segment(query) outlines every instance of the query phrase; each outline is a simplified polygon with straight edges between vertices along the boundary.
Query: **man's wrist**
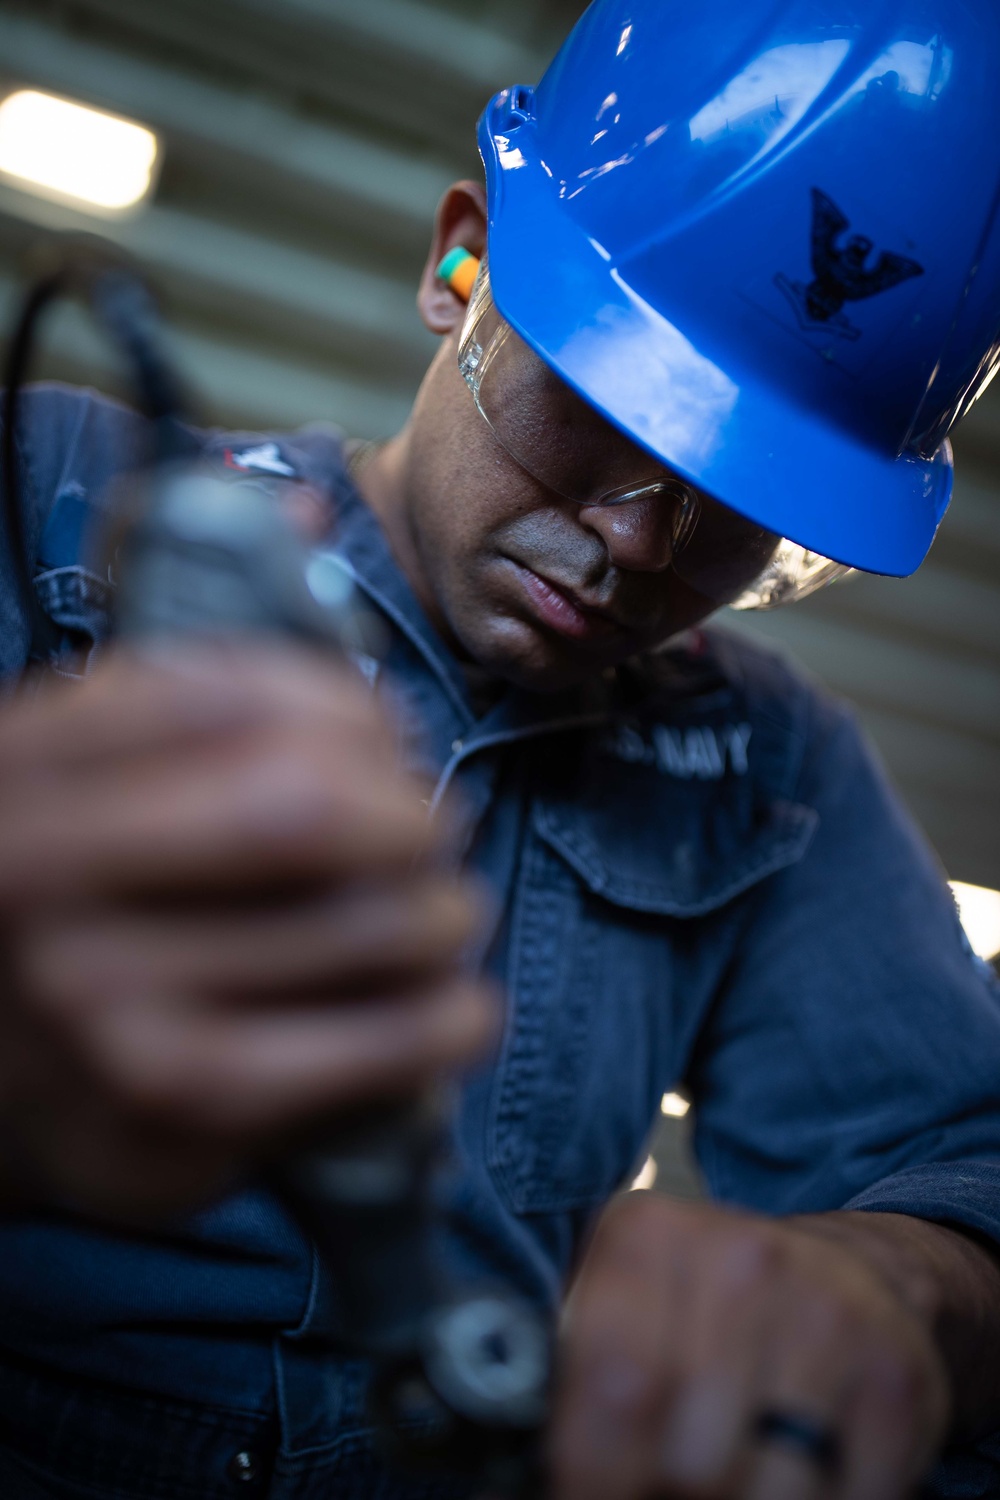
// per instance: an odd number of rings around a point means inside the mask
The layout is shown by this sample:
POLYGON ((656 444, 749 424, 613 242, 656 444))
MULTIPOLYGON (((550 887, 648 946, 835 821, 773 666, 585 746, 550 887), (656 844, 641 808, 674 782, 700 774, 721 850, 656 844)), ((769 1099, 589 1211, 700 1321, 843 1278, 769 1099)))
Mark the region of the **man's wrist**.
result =
POLYGON ((795 1227, 841 1246, 864 1261, 875 1271, 907 1309, 933 1335, 942 1316, 947 1298, 941 1274, 948 1266, 955 1249, 950 1242, 955 1236, 940 1226, 902 1215, 860 1212, 837 1212, 797 1218, 791 1222, 795 1227))
POLYGON ((953 1396, 953 1440, 968 1441, 1000 1430, 1000 1252, 958 1226, 947 1226, 901 1214, 838 1212, 793 1219, 794 1226, 837 1244, 867 1263, 881 1278, 902 1305, 925 1329, 938 1351, 947 1372, 953 1396))

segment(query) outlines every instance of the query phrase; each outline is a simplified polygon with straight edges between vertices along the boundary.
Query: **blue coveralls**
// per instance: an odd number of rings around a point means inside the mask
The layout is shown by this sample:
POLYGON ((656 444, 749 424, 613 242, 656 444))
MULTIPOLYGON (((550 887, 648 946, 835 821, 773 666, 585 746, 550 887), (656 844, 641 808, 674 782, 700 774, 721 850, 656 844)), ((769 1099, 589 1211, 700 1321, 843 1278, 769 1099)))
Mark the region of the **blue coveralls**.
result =
MULTIPOLYGON (((378 690, 391 694, 410 764, 461 793, 464 859, 488 878, 500 902, 481 961, 509 997, 499 1055, 466 1081, 454 1128, 457 1164, 446 1253, 457 1271, 503 1278, 540 1303, 553 1307, 592 1219, 640 1162, 663 1093, 682 1084, 696 1101, 698 1159, 717 1199, 774 1215, 854 1207, 962 1224, 1000 1242, 1000 994, 989 970, 972 955, 938 868, 844 709, 775 656, 719 631, 699 632, 576 693, 536 697, 508 688, 478 717, 464 673, 426 620, 346 471, 337 435, 316 428, 291 436, 206 434, 205 454, 230 468, 308 481, 329 496, 336 520, 331 542, 390 629, 378 690)), ((0 1225, 0 1493, 4 1500, 224 1500, 241 1495, 296 1500, 375 1496, 400 1500, 444 1492, 387 1477, 374 1457, 363 1409, 366 1369, 331 1352, 331 1299, 311 1248, 272 1198, 254 1188, 156 1237, 120 1234, 51 1213, 0 1225)), ((20 452, 44 605, 75 650, 56 671, 79 662, 79 643, 106 639, 108 585, 87 569, 80 539, 114 472, 128 466, 136 419, 108 401, 58 388, 41 388, 29 397, 20 452)), ((940 1495, 1000 1495, 1000 1440, 953 1456, 936 1479, 940 1495)), ((30 649, 9 568, 0 575, 0 672, 13 683, 30 649)))

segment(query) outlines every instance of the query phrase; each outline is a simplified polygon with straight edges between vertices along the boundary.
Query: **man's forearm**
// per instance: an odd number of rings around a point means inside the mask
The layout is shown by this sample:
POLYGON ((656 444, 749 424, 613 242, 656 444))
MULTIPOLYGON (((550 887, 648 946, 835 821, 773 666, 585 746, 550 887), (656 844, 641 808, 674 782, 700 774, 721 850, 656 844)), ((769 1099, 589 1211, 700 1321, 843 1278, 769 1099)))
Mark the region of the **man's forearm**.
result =
POLYGON ((903 1215, 854 1212, 808 1216, 793 1221, 798 1227, 838 1243, 864 1258, 884 1276, 904 1303, 924 1322, 933 1336, 950 1375, 953 1401, 952 1438, 966 1442, 1000 1430, 1000 1254, 967 1232, 903 1215))

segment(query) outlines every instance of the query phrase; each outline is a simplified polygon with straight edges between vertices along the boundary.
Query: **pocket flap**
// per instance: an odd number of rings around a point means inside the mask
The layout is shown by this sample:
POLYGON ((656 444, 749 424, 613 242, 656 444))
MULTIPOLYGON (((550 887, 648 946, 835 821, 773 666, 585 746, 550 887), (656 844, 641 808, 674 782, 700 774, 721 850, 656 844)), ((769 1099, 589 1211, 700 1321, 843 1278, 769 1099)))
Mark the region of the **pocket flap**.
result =
POLYGON ((538 835, 571 866, 592 892, 621 907, 647 913, 690 918, 702 916, 722 906, 773 873, 797 862, 805 853, 818 827, 818 813, 807 806, 761 793, 749 779, 709 785, 675 782, 642 768, 634 768, 625 785, 619 772, 603 779, 600 798, 537 800, 532 815, 538 835))

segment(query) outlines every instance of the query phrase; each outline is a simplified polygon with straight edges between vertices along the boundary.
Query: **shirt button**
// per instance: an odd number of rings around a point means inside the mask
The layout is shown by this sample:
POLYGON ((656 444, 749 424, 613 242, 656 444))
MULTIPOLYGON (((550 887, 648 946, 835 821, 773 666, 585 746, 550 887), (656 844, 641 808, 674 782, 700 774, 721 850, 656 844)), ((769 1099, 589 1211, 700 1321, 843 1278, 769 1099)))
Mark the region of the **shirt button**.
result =
POLYGON ((457 756, 462 754, 465 748, 463 740, 457 738, 452 744, 452 753, 457 756))
POLYGON ((252 1483, 258 1479, 262 1472, 262 1463, 258 1454, 250 1450, 241 1450, 234 1455, 228 1466, 228 1474, 230 1479, 237 1483, 252 1483))

